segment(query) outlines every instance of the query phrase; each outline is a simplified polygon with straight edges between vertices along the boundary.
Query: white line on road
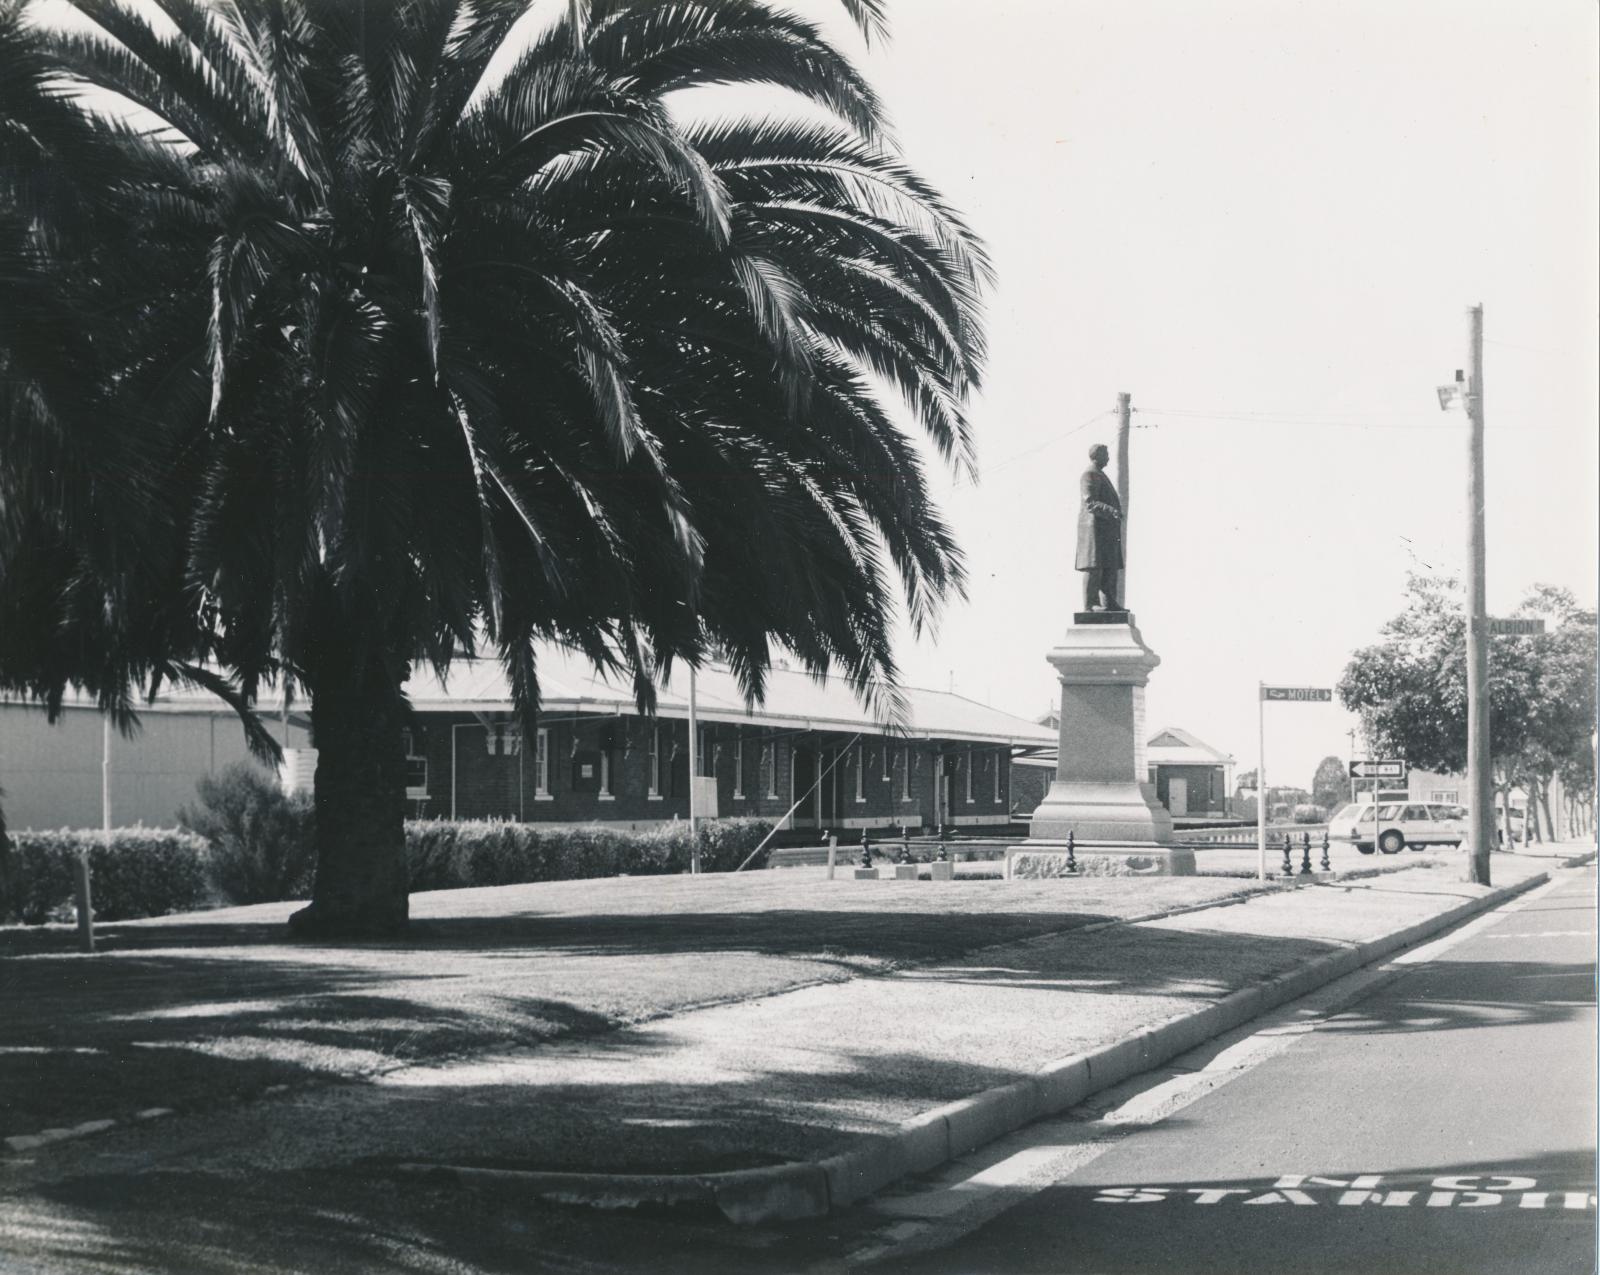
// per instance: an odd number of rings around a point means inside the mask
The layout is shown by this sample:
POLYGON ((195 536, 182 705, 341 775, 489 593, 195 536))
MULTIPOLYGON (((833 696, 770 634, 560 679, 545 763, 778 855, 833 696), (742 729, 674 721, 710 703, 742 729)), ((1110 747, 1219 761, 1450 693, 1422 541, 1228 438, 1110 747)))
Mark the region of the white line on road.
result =
POLYGON ((1597 930, 1589 930, 1537 931, 1501 933, 1482 935, 1486 939, 1502 940, 1507 939, 1524 939, 1558 937, 1579 937, 1596 938, 1597 930))

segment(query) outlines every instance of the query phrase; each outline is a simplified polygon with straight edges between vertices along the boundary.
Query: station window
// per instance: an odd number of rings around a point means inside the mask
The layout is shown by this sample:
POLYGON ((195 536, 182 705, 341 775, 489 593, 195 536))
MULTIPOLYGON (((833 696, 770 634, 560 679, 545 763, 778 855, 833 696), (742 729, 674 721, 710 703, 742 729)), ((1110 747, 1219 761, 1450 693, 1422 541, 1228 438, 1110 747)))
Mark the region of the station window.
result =
POLYGON ((429 796, 428 785, 428 761, 426 756, 420 753, 413 731, 408 729, 402 732, 404 746, 406 770, 406 798, 411 799, 425 799, 429 796))

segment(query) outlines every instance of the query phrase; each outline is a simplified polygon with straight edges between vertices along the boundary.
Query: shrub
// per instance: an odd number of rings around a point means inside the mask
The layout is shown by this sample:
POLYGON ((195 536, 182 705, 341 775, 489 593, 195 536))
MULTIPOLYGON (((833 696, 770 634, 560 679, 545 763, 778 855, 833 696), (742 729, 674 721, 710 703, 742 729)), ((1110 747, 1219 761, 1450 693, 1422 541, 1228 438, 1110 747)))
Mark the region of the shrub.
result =
MULTIPOLYGON (((670 874, 690 870, 691 840, 687 822, 678 822, 638 833, 593 825, 555 828, 531 824, 495 821, 418 820, 406 823, 409 889, 415 891, 632 875, 670 874)), ((773 828, 769 820, 711 820, 700 827, 702 869, 711 872, 734 871, 773 828)), ((749 865, 760 868, 766 863, 766 851, 749 865)))
POLYGON ((288 795, 263 768, 240 761, 196 782, 199 804, 179 811, 179 823, 209 842, 211 880, 219 896, 229 902, 241 904, 305 898, 310 894, 315 864, 314 814, 311 798, 306 794, 288 795))
POLYGON ((12 851, 5 896, 0 898, 0 920, 37 924, 72 916, 75 860, 86 848, 89 854, 93 908, 96 920, 111 921, 158 915, 205 906, 212 899, 207 877, 207 846, 203 839, 181 829, 149 829, 138 827, 112 830, 109 850, 99 830, 25 831, 11 834, 12 851))

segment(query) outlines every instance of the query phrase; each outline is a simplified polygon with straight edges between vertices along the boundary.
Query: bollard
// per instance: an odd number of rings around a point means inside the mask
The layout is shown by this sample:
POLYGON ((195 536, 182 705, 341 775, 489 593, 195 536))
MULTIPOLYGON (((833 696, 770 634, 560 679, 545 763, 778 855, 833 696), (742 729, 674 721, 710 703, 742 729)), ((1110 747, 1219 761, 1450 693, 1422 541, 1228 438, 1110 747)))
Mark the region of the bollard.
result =
POLYGON ((1312 873, 1311 852, 1311 839, 1308 831, 1303 836, 1303 846, 1302 861, 1300 871, 1302 875, 1312 873))
POLYGON ((1079 870, 1075 856, 1075 831, 1069 828, 1067 839, 1067 861, 1066 866, 1069 873, 1074 874, 1079 870))
POLYGON ((1331 870, 1329 854, 1330 848, 1330 839, 1328 831, 1325 829, 1322 840, 1321 869, 1325 872, 1331 870))
POLYGON ((90 869, 87 851, 85 850, 76 856, 74 863, 74 885, 80 950, 87 953, 93 953, 95 949, 90 869))
POLYGON ((1294 871, 1291 854, 1291 837, 1286 832, 1283 836, 1283 862, 1281 875, 1286 878, 1292 877, 1294 871))
POLYGON ((898 850, 895 862, 899 864, 909 863, 913 861, 911 856, 908 838, 903 836, 898 850))
POLYGON ((827 879, 832 880, 835 876, 837 844, 837 837, 830 833, 824 832, 827 848, 827 879))

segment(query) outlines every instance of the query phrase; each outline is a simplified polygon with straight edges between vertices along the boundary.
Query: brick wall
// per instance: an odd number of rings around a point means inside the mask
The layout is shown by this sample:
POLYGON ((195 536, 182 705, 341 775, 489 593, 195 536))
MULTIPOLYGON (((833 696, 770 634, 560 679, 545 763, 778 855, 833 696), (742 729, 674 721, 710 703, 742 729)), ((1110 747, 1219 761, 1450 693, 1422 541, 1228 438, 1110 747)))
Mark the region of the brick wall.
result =
POLYGON ((1011 810, 1018 814, 1031 814, 1043 800, 1055 776, 1055 768, 1053 764, 1049 766, 1025 765, 1014 761, 1010 767, 1011 795, 1011 810))
POLYGON ((1010 747, 986 745, 951 745, 946 748, 946 766, 953 769, 954 779, 951 811, 952 821, 957 826, 1010 822, 1010 747))
POLYGON ((1176 779, 1184 781, 1187 788, 1187 814, 1219 814, 1225 812, 1226 806, 1223 784, 1223 768, 1219 766, 1198 766, 1161 765, 1154 768, 1156 775, 1155 781, 1158 800, 1170 810, 1170 781, 1176 779))
MULTIPOLYGON (((428 797, 412 803, 412 814, 439 817, 516 819, 544 822, 613 822, 639 825, 688 817, 689 758, 687 723, 682 720, 553 716, 545 720, 547 781, 540 791, 537 744, 519 748, 515 726, 507 714, 487 724, 467 713, 421 713, 413 730, 413 754, 426 759, 428 797), (651 731, 658 739, 661 791, 651 793, 651 731), (452 742, 454 746, 454 804, 451 790, 452 742)), ((806 801, 795 816, 795 826, 839 829, 925 827, 935 823, 934 761, 941 750, 955 771, 953 815, 956 824, 1005 823, 1011 808, 1009 748, 995 745, 942 745, 935 741, 906 742, 875 735, 853 743, 847 733, 797 732, 755 724, 704 723, 700 772, 716 777, 718 816, 782 819, 800 793, 795 790, 797 750, 818 759, 810 774, 839 756, 829 787, 836 784, 837 806, 816 819, 816 799, 806 801), (969 761, 975 764, 972 799, 967 801, 965 773, 969 761), (995 800, 993 774, 1000 768, 999 801, 995 800), (910 764, 909 801, 903 783, 910 764)))

